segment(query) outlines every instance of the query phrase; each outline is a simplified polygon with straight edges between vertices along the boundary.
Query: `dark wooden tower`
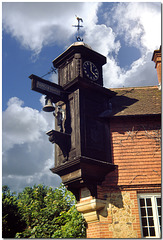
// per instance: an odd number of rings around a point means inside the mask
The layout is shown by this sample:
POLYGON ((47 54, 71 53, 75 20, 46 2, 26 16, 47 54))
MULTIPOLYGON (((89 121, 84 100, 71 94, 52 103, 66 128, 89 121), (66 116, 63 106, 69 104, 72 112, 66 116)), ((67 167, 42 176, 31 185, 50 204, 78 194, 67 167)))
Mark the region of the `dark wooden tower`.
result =
POLYGON ((112 164, 109 130, 109 124, 105 120, 105 114, 108 115, 111 110, 109 100, 113 96, 113 92, 103 87, 102 67, 106 62, 106 58, 100 54, 94 51, 87 45, 82 42, 76 42, 69 47, 69 48, 53 61, 54 67, 58 69, 58 82, 67 98, 67 100, 57 102, 55 106, 59 106, 64 117, 62 123, 62 131, 60 125, 56 122, 55 131, 52 130, 48 132, 50 142, 55 143, 55 166, 52 170, 52 172, 57 174, 61 177, 63 182, 67 187, 71 191, 75 194, 77 199, 79 199, 80 191, 81 188, 86 187, 90 190, 92 196, 97 198, 97 185, 101 183, 104 179, 106 174, 114 169, 114 165, 112 164))

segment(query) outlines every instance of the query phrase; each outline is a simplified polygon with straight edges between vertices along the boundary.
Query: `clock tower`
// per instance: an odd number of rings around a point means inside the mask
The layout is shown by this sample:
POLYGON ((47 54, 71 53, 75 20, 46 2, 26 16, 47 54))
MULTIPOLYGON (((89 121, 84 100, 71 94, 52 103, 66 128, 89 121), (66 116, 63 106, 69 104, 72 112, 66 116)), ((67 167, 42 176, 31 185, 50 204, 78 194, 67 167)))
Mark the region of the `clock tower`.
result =
POLYGON ((58 83, 63 90, 67 100, 57 102, 56 105, 64 115, 60 125, 56 120, 55 129, 47 132, 50 142, 55 143, 55 167, 51 169, 52 172, 57 174, 61 177, 63 182, 72 193, 73 191, 78 201, 81 194, 81 190, 87 188, 90 193, 93 197, 97 197, 97 185, 102 183, 107 173, 114 170, 114 166, 112 163, 109 130, 109 124, 103 116, 111 111, 109 102, 114 93, 108 89, 104 88, 103 85, 102 66, 106 63, 106 57, 94 51, 86 44, 82 42, 75 42, 64 52, 53 61, 53 66, 58 69, 58 83))
POLYGON ((86 44, 82 42, 75 42, 75 43, 71 45, 68 49, 53 61, 53 63, 54 67, 58 69, 58 77, 59 85, 63 86, 63 87, 70 83, 71 81, 77 77, 80 77, 88 81, 94 82, 95 83, 101 86, 103 86, 102 66, 106 63, 106 57, 94 51, 86 44))

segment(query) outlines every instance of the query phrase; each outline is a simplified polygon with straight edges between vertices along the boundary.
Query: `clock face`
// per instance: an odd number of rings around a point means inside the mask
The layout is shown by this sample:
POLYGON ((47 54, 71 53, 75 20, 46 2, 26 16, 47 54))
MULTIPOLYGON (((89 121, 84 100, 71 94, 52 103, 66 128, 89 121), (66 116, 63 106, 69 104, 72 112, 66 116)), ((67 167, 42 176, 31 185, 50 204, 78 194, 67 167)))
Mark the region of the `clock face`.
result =
POLYGON ((86 76, 90 79, 94 81, 98 80, 99 76, 99 72, 97 68, 93 63, 89 61, 85 61, 83 64, 83 69, 86 76))

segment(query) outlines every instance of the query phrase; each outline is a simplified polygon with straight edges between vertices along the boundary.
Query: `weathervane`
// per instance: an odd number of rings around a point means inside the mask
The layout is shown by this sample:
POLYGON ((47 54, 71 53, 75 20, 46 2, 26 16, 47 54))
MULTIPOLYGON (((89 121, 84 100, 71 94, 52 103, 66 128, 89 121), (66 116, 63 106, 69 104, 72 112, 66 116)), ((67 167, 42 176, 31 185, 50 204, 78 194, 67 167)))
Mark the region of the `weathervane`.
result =
POLYGON ((81 27, 82 27, 84 26, 80 25, 80 22, 83 22, 83 19, 78 17, 75 15, 78 22, 78 25, 72 25, 73 27, 77 27, 78 34, 76 38, 78 42, 79 41, 83 41, 83 40, 80 36, 79 31, 81 27))

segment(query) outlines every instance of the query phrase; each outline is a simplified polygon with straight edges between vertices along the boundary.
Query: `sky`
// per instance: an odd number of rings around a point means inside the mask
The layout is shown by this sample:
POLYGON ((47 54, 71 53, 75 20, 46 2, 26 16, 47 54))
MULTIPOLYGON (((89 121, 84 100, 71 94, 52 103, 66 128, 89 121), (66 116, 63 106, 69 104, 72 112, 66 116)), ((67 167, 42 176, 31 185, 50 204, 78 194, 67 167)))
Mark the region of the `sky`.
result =
MULTIPOLYGON (((2 184, 9 186, 12 191, 21 192, 24 187, 36 184, 42 184, 53 187, 58 187, 61 182, 61 178, 57 175, 52 173, 49 169, 54 167, 54 146, 49 141, 46 132, 54 128, 54 116, 41 110, 44 105, 44 96, 31 90, 31 81, 28 77, 33 74, 41 77, 50 71, 52 65, 52 61, 72 44, 76 41, 76 30, 72 25, 77 25, 76 15, 83 19, 81 34, 84 40, 91 48, 107 57, 107 62, 103 68, 103 73, 104 87, 111 88, 146 86, 158 85, 157 75, 154 62, 151 61, 154 50, 159 49, 161 42, 161 2, 41 2, 3 2, 2 5, 2 115, 2 184)), ((45 76, 44 79, 57 83, 57 74, 53 73, 45 76)))

